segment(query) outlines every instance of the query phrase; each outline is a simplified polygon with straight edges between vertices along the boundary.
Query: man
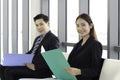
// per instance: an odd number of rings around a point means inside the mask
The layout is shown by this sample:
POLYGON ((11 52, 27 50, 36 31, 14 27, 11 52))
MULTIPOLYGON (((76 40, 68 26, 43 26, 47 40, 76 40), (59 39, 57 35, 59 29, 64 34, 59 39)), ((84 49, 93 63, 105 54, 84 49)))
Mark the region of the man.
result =
POLYGON ((50 31, 49 23, 49 19, 48 16, 47 16, 43 14, 38 14, 38 15, 34 17, 34 20, 37 30, 40 34, 37 38, 36 36, 35 42, 34 40, 33 46, 30 51, 29 51, 25 54, 34 54, 34 56, 32 62, 33 63, 25 63, 26 66, 18 67, 9 67, 5 68, 3 75, 5 76, 5 79, 2 80, 18 80, 20 78, 45 78, 52 77, 52 73, 47 64, 43 58, 41 54, 41 48, 42 46, 45 50, 46 51, 54 49, 59 48, 59 41, 57 37, 50 31))

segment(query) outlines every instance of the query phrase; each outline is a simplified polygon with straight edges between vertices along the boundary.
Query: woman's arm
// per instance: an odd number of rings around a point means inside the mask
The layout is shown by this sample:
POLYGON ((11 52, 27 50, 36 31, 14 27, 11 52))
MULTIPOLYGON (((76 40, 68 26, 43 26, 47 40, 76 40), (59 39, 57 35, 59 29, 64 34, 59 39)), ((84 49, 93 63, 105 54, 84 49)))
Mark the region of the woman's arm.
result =
POLYGON ((78 75, 81 75, 81 69, 76 68, 72 67, 68 67, 67 69, 66 67, 67 72, 68 72, 72 75, 76 75, 74 76, 78 75))

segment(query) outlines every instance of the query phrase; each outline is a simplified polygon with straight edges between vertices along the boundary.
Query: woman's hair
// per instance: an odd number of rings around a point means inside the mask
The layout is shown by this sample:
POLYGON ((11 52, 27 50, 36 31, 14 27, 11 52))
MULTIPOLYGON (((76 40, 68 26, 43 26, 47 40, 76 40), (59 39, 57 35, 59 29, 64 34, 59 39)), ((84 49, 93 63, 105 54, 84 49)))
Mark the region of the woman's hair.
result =
POLYGON ((90 37, 91 35, 94 39, 98 40, 97 37, 94 27, 94 25, 91 18, 88 14, 84 13, 80 15, 76 18, 76 21, 80 18, 84 20, 91 26, 93 27, 90 29, 90 37))
POLYGON ((37 19, 42 19, 47 23, 49 21, 49 17, 47 15, 41 14, 39 14, 34 17, 34 21, 39 20, 37 19))

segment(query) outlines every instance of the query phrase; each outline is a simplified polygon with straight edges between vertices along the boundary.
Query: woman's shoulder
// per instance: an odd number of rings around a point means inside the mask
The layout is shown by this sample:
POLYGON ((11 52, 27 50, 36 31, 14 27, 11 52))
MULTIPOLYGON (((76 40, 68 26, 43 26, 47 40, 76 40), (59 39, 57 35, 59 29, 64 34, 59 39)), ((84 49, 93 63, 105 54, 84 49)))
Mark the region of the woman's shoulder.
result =
POLYGON ((97 45, 98 43, 98 45, 102 45, 100 41, 94 39, 93 42, 93 43, 97 45))
POLYGON ((101 42, 100 42, 97 40, 93 40, 92 48, 101 48, 102 50, 102 46, 101 42))

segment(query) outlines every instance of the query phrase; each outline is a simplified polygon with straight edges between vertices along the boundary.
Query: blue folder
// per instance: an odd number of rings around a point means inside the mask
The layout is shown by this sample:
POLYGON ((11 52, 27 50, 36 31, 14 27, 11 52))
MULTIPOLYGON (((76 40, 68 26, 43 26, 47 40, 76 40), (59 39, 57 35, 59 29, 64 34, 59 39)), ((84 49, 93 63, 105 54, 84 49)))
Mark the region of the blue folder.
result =
POLYGON ((62 53, 62 50, 60 49, 56 49, 48 51, 42 53, 42 55, 50 68, 53 73, 57 79, 62 80, 77 80, 76 77, 72 75, 65 70, 65 68, 70 67, 70 66, 62 53))
POLYGON ((25 66, 25 63, 31 63, 32 61, 32 57, 33 59, 34 54, 5 54, 4 57, 2 64, 4 66, 25 66))

